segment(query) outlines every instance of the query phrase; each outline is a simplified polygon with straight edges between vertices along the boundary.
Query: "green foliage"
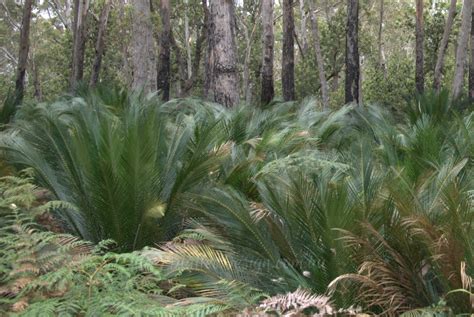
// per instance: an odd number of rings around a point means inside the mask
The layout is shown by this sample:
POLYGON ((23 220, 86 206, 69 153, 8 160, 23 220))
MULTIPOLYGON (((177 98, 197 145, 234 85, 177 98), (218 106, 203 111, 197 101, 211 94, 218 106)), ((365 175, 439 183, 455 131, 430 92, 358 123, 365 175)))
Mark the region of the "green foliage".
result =
POLYGON ((11 316, 79 316, 125 315, 130 316, 181 316, 185 315, 202 316, 223 311, 228 306, 203 298, 191 298, 185 301, 179 301, 165 295, 161 286, 164 282, 162 272, 144 256, 137 252, 133 253, 116 254, 110 251, 116 244, 109 240, 101 241, 97 246, 66 234, 57 234, 45 231, 32 221, 32 214, 39 210, 44 210, 52 204, 33 206, 38 203, 35 198, 35 186, 31 184, 29 177, 5 177, 0 180, 2 221, 0 228, 0 313, 11 316))
POLYGON ((156 241, 162 241, 173 236, 173 232, 179 231, 187 195, 201 184, 217 168, 218 154, 214 150, 218 126, 216 122, 193 123, 193 118, 180 116, 174 124, 165 118, 156 99, 111 89, 100 94, 90 94, 83 99, 73 98, 48 105, 40 104, 35 107, 24 107, 17 117, 17 126, 2 137, 2 147, 7 150, 11 162, 34 169, 41 185, 52 191, 56 197, 77 207, 60 210, 59 214, 73 232, 86 240, 98 242, 104 239, 113 239, 125 250, 136 249, 156 241))

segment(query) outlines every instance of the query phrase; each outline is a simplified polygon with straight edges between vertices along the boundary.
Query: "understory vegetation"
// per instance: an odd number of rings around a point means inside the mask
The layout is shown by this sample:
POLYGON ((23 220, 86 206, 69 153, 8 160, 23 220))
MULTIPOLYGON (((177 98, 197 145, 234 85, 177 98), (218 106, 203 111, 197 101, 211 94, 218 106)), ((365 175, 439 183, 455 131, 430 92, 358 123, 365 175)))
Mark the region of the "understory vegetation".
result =
POLYGON ((395 115, 378 105, 350 106, 323 112, 313 98, 297 102, 274 102, 265 107, 241 106, 232 109, 190 98, 163 102, 154 94, 147 95, 112 87, 100 87, 49 103, 25 103, 16 112, 0 136, 3 159, 9 164, 0 183, 0 314, 31 316, 99 316, 103 315, 166 316, 202 316, 211 314, 260 313, 334 315, 376 314, 392 316, 428 316, 471 315, 474 303, 472 280, 474 265, 474 112, 451 100, 446 92, 419 96, 395 115))

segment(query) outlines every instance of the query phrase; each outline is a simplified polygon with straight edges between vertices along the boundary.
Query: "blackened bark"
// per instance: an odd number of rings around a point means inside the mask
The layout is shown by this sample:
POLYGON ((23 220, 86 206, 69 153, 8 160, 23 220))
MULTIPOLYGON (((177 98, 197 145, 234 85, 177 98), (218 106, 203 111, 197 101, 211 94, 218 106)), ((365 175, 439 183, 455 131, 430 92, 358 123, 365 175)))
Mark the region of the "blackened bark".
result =
POLYGON ((213 59, 212 42, 213 34, 212 21, 211 21, 209 9, 207 5, 207 0, 202 0, 202 5, 204 12, 204 23, 206 27, 206 41, 207 47, 204 67, 205 67, 204 89, 203 93, 205 99, 211 99, 211 95, 212 77, 213 79, 212 71, 213 59))
POLYGON ((101 68, 102 60, 105 50, 105 41, 107 24, 112 2, 111 0, 107 0, 102 9, 100 14, 98 31, 95 51, 95 55, 90 82, 90 86, 93 87, 98 83, 100 70, 101 68))
POLYGON ((359 85, 360 69, 358 43, 358 17, 359 5, 358 0, 348 0, 347 17, 346 42, 346 55, 345 62, 346 66, 345 75, 346 75, 345 82, 345 102, 350 103, 354 102, 359 103, 359 85))
POLYGON ((295 100, 296 98, 295 94, 294 69, 294 38, 295 30, 293 8, 293 0, 283 0, 283 41, 282 64, 282 80, 283 100, 288 101, 295 100))
POLYGON ((423 0, 416 0, 416 64, 415 77, 416 89, 419 94, 424 93, 424 30, 423 7, 423 0))
POLYGON ((26 0, 23 7, 22 24, 20 36, 19 51, 19 55, 17 67, 17 72, 15 84, 15 105, 19 105, 23 101, 25 86, 25 79, 28 56, 30 44, 29 37, 31 17, 33 0, 26 0))
POLYGON ((161 92, 163 101, 168 101, 170 97, 170 59, 171 37, 170 10, 170 4, 169 0, 160 0, 160 14, 162 25, 162 31, 160 37, 159 59, 158 64, 159 66, 157 76, 157 88, 161 92))
POLYGON ((269 103, 274 97, 273 65, 274 59, 274 42, 273 19, 273 0, 262 0, 262 4, 263 42, 263 50, 262 73, 261 102, 265 104, 269 103))

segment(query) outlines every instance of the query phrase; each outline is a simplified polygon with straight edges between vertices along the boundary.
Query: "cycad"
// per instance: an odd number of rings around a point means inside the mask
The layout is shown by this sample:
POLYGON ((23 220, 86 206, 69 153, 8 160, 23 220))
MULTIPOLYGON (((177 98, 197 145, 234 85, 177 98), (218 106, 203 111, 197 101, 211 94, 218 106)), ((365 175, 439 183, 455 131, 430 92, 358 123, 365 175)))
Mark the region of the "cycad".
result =
POLYGON ((1 142, 9 160, 13 163, 34 168, 41 185, 51 190, 57 198, 75 205, 77 210, 69 209, 58 211, 58 215, 64 220, 70 229, 84 239, 95 242, 110 238, 116 240, 124 250, 135 249, 154 242, 170 238, 181 229, 181 213, 186 210, 181 204, 186 201, 186 195, 209 177, 217 167, 219 152, 215 151, 219 130, 216 122, 189 123, 182 120, 177 123, 172 122, 162 113, 156 99, 134 94, 128 94, 122 91, 102 98, 100 94, 91 94, 84 99, 78 98, 69 99, 49 105, 38 105, 33 108, 27 108, 18 114, 16 127, 3 136, 1 142))

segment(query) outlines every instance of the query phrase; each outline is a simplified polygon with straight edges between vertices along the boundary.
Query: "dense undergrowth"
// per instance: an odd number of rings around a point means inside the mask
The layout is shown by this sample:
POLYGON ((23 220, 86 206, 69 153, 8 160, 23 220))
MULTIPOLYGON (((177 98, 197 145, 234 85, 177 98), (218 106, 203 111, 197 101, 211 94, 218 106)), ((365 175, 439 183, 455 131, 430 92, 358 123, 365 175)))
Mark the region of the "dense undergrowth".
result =
POLYGON ((0 139, 5 159, 17 169, 30 168, 31 178, 8 177, 3 180, 2 215, 1 309, 26 314, 41 311, 67 315, 203 315, 214 313, 278 311, 282 313, 294 312, 354 314, 357 310, 382 315, 469 314, 473 311, 472 287, 474 228, 474 115, 471 109, 458 110, 447 94, 421 96, 395 116, 379 106, 347 106, 331 112, 321 112, 312 98, 299 103, 273 103, 266 108, 240 107, 231 110, 190 98, 162 103, 153 95, 146 96, 117 89, 101 89, 48 104, 29 104, 20 108, 0 139), (31 217, 46 214, 64 234, 38 229, 31 217), (35 194, 37 187, 46 189, 54 200, 40 205, 35 194))

